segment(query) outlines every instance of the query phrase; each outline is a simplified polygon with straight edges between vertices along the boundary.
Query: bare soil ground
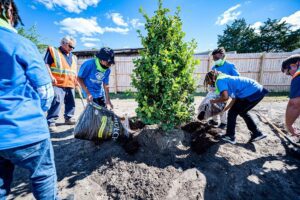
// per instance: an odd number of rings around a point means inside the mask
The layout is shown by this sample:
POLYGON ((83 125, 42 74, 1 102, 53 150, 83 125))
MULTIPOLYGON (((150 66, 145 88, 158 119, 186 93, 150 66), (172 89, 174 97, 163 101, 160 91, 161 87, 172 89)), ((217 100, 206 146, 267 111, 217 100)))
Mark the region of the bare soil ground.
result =
MULTIPOLYGON (((91 142, 75 139, 72 132, 74 127, 63 124, 60 118, 59 131, 51 134, 54 149, 58 180, 58 191, 60 198, 67 199, 74 195, 75 199, 81 200, 132 199, 176 199, 180 200, 191 199, 286 199, 296 200, 300 198, 300 159, 289 153, 289 147, 286 142, 279 137, 277 132, 255 115, 253 110, 253 116, 259 127, 268 137, 260 141, 249 143, 250 135, 244 122, 238 117, 237 130, 237 144, 233 145, 220 141, 213 136, 219 130, 208 128, 204 131, 209 132, 204 136, 209 142, 206 149, 199 155, 190 149, 199 146, 197 142, 198 133, 204 130, 196 126, 191 131, 175 130, 168 133, 157 130, 155 126, 148 126, 137 132, 136 136, 141 146, 136 154, 130 155, 125 152, 121 145, 113 141, 107 141, 98 146, 91 142)), ((274 98, 268 97, 255 108, 268 117, 274 123, 282 129, 287 98, 274 98)), ((13 190, 8 199, 33 199, 28 180, 28 173, 20 168, 16 168, 13 185, 13 190)), ((121 115, 127 112, 129 116, 135 116, 135 109, 138 105, 132 100, 123 100, 115 99, 113 103, 117 114, 121 115)), ((77 118, 83 108, 80 101, 78 100, 76 114, 77 118)), ((202 97, 196 97, 195 104, 199 105, 202 97)), ((299 120, 296 125, 300 125, 299 120)))

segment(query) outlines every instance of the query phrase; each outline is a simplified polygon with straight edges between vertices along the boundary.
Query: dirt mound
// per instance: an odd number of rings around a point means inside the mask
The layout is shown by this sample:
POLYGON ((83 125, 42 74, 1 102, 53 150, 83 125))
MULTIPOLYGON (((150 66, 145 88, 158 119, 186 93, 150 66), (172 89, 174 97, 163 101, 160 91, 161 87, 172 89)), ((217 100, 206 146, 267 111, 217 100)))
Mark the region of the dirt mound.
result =
POLYGON ((134 118, 130 118, 129 121, 129 126, 131 130, 135 130, 142 129, 145 127, 145 124, 140 120, 135 117, 134 118))
POLYGON ((191 149, 198 154, 202 154, 206 152, 211 146, 218 142, 218 134, 219 130, 207 124, 201 122, 195 121, 196 122, 191 122, 183 126, 182 129, 190 133, 191 133, 191 149))
MULTIPOLYGON (((134 144, 128 144, 129 150, 122 148, 122 143, 111 141, 106 141, 97 146, 92 142, 74 139, 71 126, 62 125, 58 127, 60 131, 51 135, 55 156, 58 179, 58 191, 60 199, 65 199, 70 195, 74 195, 75 199, 85 200, 134 199, 186 200, 205 199, 243 199, 247 200, 254 199, 299 199, 300 193, 300 161, 290 155, 284 141, 267 125, 261 122, 258 118, 254 117, 256 123, 263 132, 267 134, 267 138, 253 143, 249 143, 250 135, 243 120, 238 118, 236 133, 237 144, 234 145, 220 141, 216 143, 219 130, 198 122, 193 122, 179 130, 164 132, 153 126, 146 126, 135 133, 133 138, 134 144), (132 147, 134 153, 129 155, 132 147), (137 152, 135 146, 139 146, 137 152)), ((21 200, 33 200, 29 184, 27 171, 16 168, 14 175, 13 190, 8 199, 21 200)), ((285 112, 281 112, 274 120, 283 118, 285 112)), ((281 110, 284 111, 286 104, 282 104, 281 110)), ((133 110, 124 103, 127 110, 133 110)))

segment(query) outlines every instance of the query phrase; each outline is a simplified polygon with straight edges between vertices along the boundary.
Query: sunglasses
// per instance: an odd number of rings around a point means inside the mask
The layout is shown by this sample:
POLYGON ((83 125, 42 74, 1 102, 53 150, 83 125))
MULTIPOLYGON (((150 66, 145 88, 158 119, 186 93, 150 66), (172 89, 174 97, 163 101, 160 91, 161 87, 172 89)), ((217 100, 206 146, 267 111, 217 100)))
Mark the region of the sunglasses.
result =
POLYGON ((71 44, 67 45, 70 47, 68 48, 75 49, 75 47, 70 45, 71 44))

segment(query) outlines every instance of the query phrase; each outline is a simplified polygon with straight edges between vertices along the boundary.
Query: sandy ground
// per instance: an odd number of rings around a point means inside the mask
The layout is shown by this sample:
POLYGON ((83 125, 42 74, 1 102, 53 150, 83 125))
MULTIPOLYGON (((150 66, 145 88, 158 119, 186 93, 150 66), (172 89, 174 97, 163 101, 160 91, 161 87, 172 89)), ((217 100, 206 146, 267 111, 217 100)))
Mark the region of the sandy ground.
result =
MULTIPOLYGON (((75 139, 72 133, 74 127, 62 124, 62 118, 59 122, 59 131, 51 134, 55 155, 58 179, 58 192, 61 199, 73 199, 84 200, 121 199, 176 199, 180 200, 189 199, 288 199, 295 200, 300 199, 300 161, 288 153, 288 146, 268 125, 263 123, 259 117, 253 115, 259 127, 269 137, 254 143, 248 143, 250 135, 244 122, 238 117, 237 132, 237 145, 232 145, 220 141, 212 146, 203 154, 199 155, 191 151, 189 134, 181 130, 176 130, 171 133, 159 133, 152 127, 148 127, 141 131, 138 135, 141 146, 138 152, 134 155, 128 155, 118 143, 111 141, 105 142, 98 147, 91 142, 75 139)), ((275 98, 268 97, 255 108, 274 122, 277 126, 282 127, 287 98, 275 98)), ((8 199, 33 199, 28 182, 28 172, 16 167, 12 193, 8 199)), ((126 112, 131 116, 135 115, 134 109, 138 106, 134 100, 124 100, 114 99, 113 103, 117 114, 121 115, 126 112)), ((76 116, 78 117, 83 108, 81 102, 77 100, 76 116)), ((199 105, 202 97, 196 97, 195 104, 199 105)), ((300 127, 300 121, 296 122, 300 127)))

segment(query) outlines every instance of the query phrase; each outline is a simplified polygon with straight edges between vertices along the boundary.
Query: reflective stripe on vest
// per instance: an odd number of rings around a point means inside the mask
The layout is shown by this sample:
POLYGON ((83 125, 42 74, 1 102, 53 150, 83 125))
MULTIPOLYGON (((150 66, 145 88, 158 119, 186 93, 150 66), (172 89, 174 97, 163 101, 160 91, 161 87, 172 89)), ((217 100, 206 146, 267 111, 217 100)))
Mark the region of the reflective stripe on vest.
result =
POLYGON ((73 54, 72 59, 72 65, 70 66, 67 61, 62 52, 58 49, 58 50, 53 47, 48 47, 50 53, 53 59, 53 63, 50 65, 50 69, 52 74, 57 81, 57 83, 53 85, 60 87, 69 87, 73 88, 75 87, 77 71, 77 61, 75 56, 73 54))
POLYGON ((215 92, 218 96, 220 93, 219 88, 217 86, 217 81, 221 79, 223 79, 229 77, 228 75, 224 74, 219 74, 217 77, 215 84, 215 88, 216 88, 215 92))

